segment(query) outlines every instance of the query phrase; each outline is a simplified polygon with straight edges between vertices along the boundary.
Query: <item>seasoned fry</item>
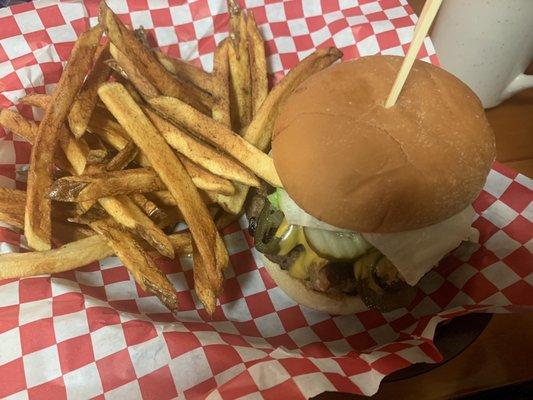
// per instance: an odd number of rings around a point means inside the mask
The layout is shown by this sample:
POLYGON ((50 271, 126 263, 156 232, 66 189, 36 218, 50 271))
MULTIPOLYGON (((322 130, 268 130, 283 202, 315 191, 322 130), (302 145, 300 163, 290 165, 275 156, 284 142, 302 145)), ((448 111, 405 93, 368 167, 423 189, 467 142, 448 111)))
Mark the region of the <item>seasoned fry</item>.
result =
POLYGON ((90 222, 89 226, 104 238, 105 242, 111 247, 126 267, 143 290, 148 291, 156 295, 161 301, 166 306, 172 311, 176 311, 178 307, 178 301, 175 289, 166 276, 156 265, 133 236, 114 221, 109 219, 90 222))
POLYGON ((259 180, 252 174, 238 163, 207 145, 198 141, 154 112, 147 108, 143 109, 154 125, 162 135, 170 146, 197 164, 216 175, 252 186, 259 186, 259 180))
POLYGON ((278 187, 282 186, 274 166, 273 161, 269 156, 220 123, 204 115, 178 99, 162 96, 163 97, 152 98, 149 102, 154 108, 177 124, 182 126, 213 144, 242 162, 247 167, 258 176, 262 178, 272 185, 278 187))
POLYGON ((212 76, 207 72, 183 60, 171 57, 156 49, 154 53, 156 57, 166 70, 182 79, 191 83, 208 93, 212 93, 212 76))
POLYGON ((109 161, 105 167, 105 171, 114 171, 121 170, 125 168, 138 156, 139 150, 135 144, 130 141, 109 161))
POLYGON ((235 186, 228 180, 215 175, 195 164, 185 157, 178 154, 178 157, 197 188, 207 191, 217 193, 235 193, 235 186))
POLYGON ((100 11, 99 20, 111 42, 130 59, 131 59, 142 75, 146 76, 149 80, 162 94, 179 98, 196 108, 206 112, 209 111, 212 104, 212 99, 210 95, 192 85, 177 79, 164 68, 150 51, 137 40, 134 33, 125 27, 103 0, 100 4, 100 11))
POLYGON ((166 189, 152 168, 138 168, 136 169, 121 170, 89 175, 73 176, 69 176, 61 178, 55 181, 49 192, 50 198, 57 201, 84 201, 132 193, 144 193, 166 189))
POLYGON ((332 47, 317 50, 293 68, 271 91, 259 109, 253 120, 245 131, 244 137, 247 141, 263 151, 267 151, 270 144, 272 132, 273 124, 280 107, 286 99, 298 85, 310 76, 330 65, 342 57, 342 52, 336 48, 332 47))
POLYGON ((51 100, 51 95, 46 94, 32 93, 34 94, 29 94, 20 99, 20 103, 29 105, 44 109, 46 109, 51 100))
MULTIPOLYGON (((9 109, 4 109, 0 111, 0 124, 14 133, 22 137, 33 144, 38 130, 38 124, 25 118, 17 112, 9 109)), ((56 149, 54 157, 54 162, 60 169, 71 173, 75 173, 75 170, 66 158, 62 149, 56 149)))
POLYGON ((105 197, 98 200, 99 203, 114 219, 125 227, 131 230, 147 241, 152 246, 161 254, 166 257, 174 259, 174 252, 172 246, 167 237, 164 233, 129 197, 122 195, 112 197, 105 197))
MULTIPOLYGON (((100 260, 115 254, 113 249, 107 244, 103 238, 98 235, 93 235, 86 238, 80 239, 64 245, 59 248, 42 252, 12 253, 0 254, 0 279, 20 278, 30 276, 54 274, 75 269, 100 260)), ((168 236, 177 254, 188 254, 192 253, 192 249, 190 235, 183 233, 179 233, 168 236)))
POLYGON ((228 49, 230 45, 227 38, 220 43, 215 51, 214 59, 213 78, 213 95, 215 100, 212 110, 212 118, 227 127, 231 128, 230 96, 229 69, 228 49))
MULTIPOLYGON (((155 191, 146 195, 155 202, 162 206, 176 206, 177 203, 173 196, 167 191, 155 191)), ((206 192, 203 191, 199 193, 206 205, 210 205, 215 204, 209 197, 206 192)))
POLYGON ((25 191, 4 188, 0 188, 0 221, 13 226, 19 229, 23 229, 24 213, 24 206, 26 199, 26 195, 25 191))
POLYGON ((94 60, 94 64, 93 68, 87 77, 81 90, 71 108, 68 118, 68 122, 70 129, 76 138, 81 137, 85 132, 92 113, 98 99, 97 92, 99 85, 107 81, 110 75, 110 68, 104 62, 109 56, 109 43, 104 45, 100 45, 96 52, 94 60))
POLYGON ((110 46, 110 52, 113 58, 118 64, 128 79, 143 97, 147 99, 158 96, 160 93, 156 87, 154 86, 146 76, 142 74, 132 61, 126 55, 120 51, 112 44, 110 46))
POLYGON ((258 29, 252 13, 249 12, 247 22, 248 47, 250 62, 252 115, 255 115, 266 98, 268 94, 268 75, 264 41, 258 29))
POLYGON ((199 299, 204 306, 208 314, 213 314, 216 308, 216 291, 211 284, 205 268, 205 261, 202 257, 202 255, 196 245, 193 244, 193 274, 195 291, 199 299))
POLYGON ((130 197, 139 208, 143 210, 146 215, 151 219, 159 226, 159 222, 167 217, 166 213, 154 203, 148 199, 143 195, 137 193, 133 193, 130 197))
POLYGON ((230 37, 230 45, 228 49, 230 76, 230 99, 232 118, 232 127, 236 132, 240 132, 250 123, 252 115, 251 92, 250 60, 248 50, 248 40, 246 24, 246 16, 234 1, 230 0, 228 3, 228 9, 230 13, 230 24, 231 28, 230 37))
POLYGON ((35 143, 32 149, 28 179, 28 187, 25 220, 25 233, 29 246, 39 251, 51 249, 51 204, 46 194, 52 182, 52 168, 55 146, 59 139, 61 128, 67 117, 70 107, 82 84, 91 62, 102 33, 102 28, 98 26, 82 34, 74 46, 68 63, 52 96, 53 107, 48 107, 40 124, 35 143))
MULTIPOLYGON (((187 172, 174 153, 123 86, 116 83, 109 83, 100 87, 98 92, 100 97, 114 116, 129 134, 138 147, 142 149, 153 167, 167 188, 172 194, 189 227, 201 258, 201 263, 197 268, 204 271, 209 280, 209 287, 217 293, 222 287, 222 270, 228 266, 229 258, 223 242, 211 218, 207 209, 187 172)), ((197 256, 197 265, 200 260, 197 256)))

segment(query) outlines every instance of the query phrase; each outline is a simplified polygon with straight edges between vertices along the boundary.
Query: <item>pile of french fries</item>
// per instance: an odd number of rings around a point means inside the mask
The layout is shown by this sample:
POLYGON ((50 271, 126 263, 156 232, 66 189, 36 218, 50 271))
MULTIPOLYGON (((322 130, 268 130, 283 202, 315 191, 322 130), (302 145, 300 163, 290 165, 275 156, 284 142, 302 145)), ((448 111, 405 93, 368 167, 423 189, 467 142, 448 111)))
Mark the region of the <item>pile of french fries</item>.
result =
POLYGON ((0 188, 0 221, 22 231, 32 252, 0 254, 0 279, 50 274, 71 270, 112 255, 118 256, 141 288, 154 294, 173 312, 179 307, 175 289, 153 260, 159 255, 169 258, 187 254, 193 254, 195 290, 206 310, 212 314, 223 283, 223 272, 230 260, 219 230, 241 215, 249 189, 264 185, 281 186, 272 159, 268 156, 273 122, 283 101, 303 80, 339 59, 343 54, 336 48, 318 50, 303 61, 269 92, 265 46, 252 14, 243 12, 234 1, 228 1, 231 34, 216 49, 212 74, 148 47, 144 30, 129 30, 103 1, 100 5, 99 24, 81 35, 77 41, 55 91, 50 95, 28 94, 20 102, 44 109, 43 119, 38 123, 26 119, 16 111, 4 109, 0 112, 0 124, 33 144, 26 191, 0 188), (187 223, 189 232, 172 233, 179 222, 187 223))

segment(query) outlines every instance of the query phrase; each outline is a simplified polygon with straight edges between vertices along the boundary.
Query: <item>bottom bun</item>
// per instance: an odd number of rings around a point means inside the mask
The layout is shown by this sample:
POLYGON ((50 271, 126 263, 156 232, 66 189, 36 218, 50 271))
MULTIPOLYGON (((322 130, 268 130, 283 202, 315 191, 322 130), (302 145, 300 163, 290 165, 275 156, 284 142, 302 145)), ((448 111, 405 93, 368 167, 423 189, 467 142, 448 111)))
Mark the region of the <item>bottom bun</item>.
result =
POLYGON ((294 278, 286 271, 281 269, 279 265, 268 260, 262 253, 261 257, 270 276, 281 289, 291 298, 298 303, 312 309, 325 312, 336 315, 347 315, 368 310, 368 308, 363 302, 359 296, 338 295, 334 295, 316 291, 306 286, 302 280, 294 278))

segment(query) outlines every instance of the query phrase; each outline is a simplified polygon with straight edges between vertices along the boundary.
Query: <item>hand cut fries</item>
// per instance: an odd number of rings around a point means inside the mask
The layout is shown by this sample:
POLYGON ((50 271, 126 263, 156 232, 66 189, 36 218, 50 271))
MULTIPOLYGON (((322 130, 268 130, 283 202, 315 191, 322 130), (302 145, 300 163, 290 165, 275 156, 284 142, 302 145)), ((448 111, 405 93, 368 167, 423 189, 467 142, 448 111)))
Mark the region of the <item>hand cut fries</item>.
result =
POLYGON ((144 31, 135 33, 125 27, 104 2, 100 4, 100 25, 81 35, 53 95, 29 94, 20 102, 44 109, 44 118, 40 124, 27 120, 15 111, 0 110, 0 124, 33 144, 27 192, 0 188, 0 221, 25 231, 29 245, 40 252, 0 255, 0 278, 14 278, 67 271, 116 254, 142 288, 153 293, 173 312, 178 306, 175 289, 153 260, 155 251, 171 259, 177 254, 193 253, 195 289, 207 312, 213 313, 222 287, 223 271, 229 264, 228 254, 218 230, 239 218, 250 186, 266 191, 266 184, 282 186, 271 158, 265 153, 270 144, 273 123, 283 102, 301 82, 340 58, 342 53, 335 48, 318 50, 297 66, 269 94, 265 46, 253 16, 240 9, 235 0, 228 0, 230 15, 230 35, 215 50, 213 74, 208 73, 182 60, 174 59, 148 47, 144 31), (178 221, 187 223, 192 234, 168 234, 178 221), (52 240, 67 244, 49 251, 52 240), (99 44, 103 30, 108 40, 99 44))
POLYGON ((52 182, 51 167, 55 146, 58 141, 61 130, 61 126, 65 121, 69 112, 69 108, 78 92, 88 71, 102 32, 102 28, 98 26, 82 34, 74 47, 69 61, 52 96, 53 107, 48 107, 40 124, 35 143, 32 149, 28 182, 28 189, 25 218, 25 233, 29 246, 37 250, 48 250, 51 246, 51 202, 45 195, 52 182))
POLYGON ((154 125, 158 129, 169 145, 192 161, 203 167, 207 170, 219 176, 251 186, 259 186, 259 181, 255 176, 232 159, 224 155, 212 148, 188 135, 179 128, 175 126, 154 112, 147 108, 143 109, 154 125))
POLYGON ((208 117, 186 104, 175 98, 163 96, 155 98, 149 100, 150 105, 154 107, 157 111, 165 115, 175 123, 198 135, 239 160, 247 167, 258 176, 262 178, 272 185, 278 187, 282 186, 274 166, 273 161, 270 157, 246 141, 241 137, 223 125, 208 117))
POLYGON ((246 16, 234 0, 228 0, 228 8, 230 16, 230 23, 231 31, 229 39, 228 55, 229 59, 230 75, 230 97, 232 121, 232 127, 236 132, 240 132, 250 123, 252 115, 251 90, 250 59, 248 49, 248 40, 246 16))
POLYGON ((212 93, 212 76, 208 73, 201 69, 185 61, 168 56, 160 51, 156 50, 154 53, 156 57, 166 70, 175 75, 193 84, 208 93, 212 93))
POLYGON ((252 13, 249 13, 246 26, 248 37, 248 47, 250 63, 251 77, 251 99, 252 115, 256 115, 260 107, 268 95, 268 76, 264 42, 258 29, 252 13))
POLYGON ((115 83, 109 83, 100 87, 98 92, 100 97, 114 116, 130 135, 139 148, 143 149, 152 166, 175 199, 191 231, 194 241, 203 260, 201 267, 210 279, 210 287, 216 294, 222 287, 222 270, 228 265, 228 256, 221 238, 200 196, 183 166, 140 108, 122 85, 115 83))
POLYGON ((136 38, 133 32, 127 29, 113 13, 103 0, 100 4, 100 14, 99 19, 106 33, 111 41, 116 47, 130 58, 140 70, 139 72, 148 78, 152 83, 162 94, 177 97, 200 109, 209 110, 212 104, 212 100, 211 95, 198 89, 193 85, 188 84, 175 78, 160 64, 152 53, 141 43, 136 38))
POLYGON ((154 293, 168 309, 175 312, 178 308, 178 301, 175 289, 167 278, 143 249, 134 237, 113 220, 108 219, 88 223, 91 227, 104 238, 107 243, 114 251, 139 284, 142 289, 154 293))
POLYGON ((219 45, 215 51, 214 59, 213 78, 213 94, 215 98, 212 110, 212 118, 229 128, 231 128, 230 92, 230 86, 229 56, 228 51, 230 44, 228 39, 224 39, 219 45))
POLYGON ((141 73, 132 61, 112 44, 110 46, 110 52, 113 58, 118 64, 125 74, 127 78, 144 98, 148 99, 153 97, 157 97, 160 93, 156 87, 148 80, 146 76, 141 73))
POLYGON ((76 138, 81 137, 85 132, 98 98, 97 93, 98 86, 108 80, 110 73, 110 68, 103 62, 109 57, 108 44, 104 45, 100 45, 99 49, 97 49, 93 68, 89 74, 75 102, 72 104, 68 118, 69 127, 76 138))

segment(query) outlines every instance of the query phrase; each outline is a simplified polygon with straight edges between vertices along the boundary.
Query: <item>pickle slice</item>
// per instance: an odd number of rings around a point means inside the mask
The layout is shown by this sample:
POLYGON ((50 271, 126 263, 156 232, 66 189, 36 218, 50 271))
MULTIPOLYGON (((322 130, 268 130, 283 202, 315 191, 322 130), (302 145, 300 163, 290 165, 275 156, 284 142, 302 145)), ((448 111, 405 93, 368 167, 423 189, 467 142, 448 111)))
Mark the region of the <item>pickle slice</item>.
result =
POLYGON ((330 231, 317 228, 304 227, 304 232, 307 242, 316 253, 325 258, 336 261, 347 261, 354 260, 366 253, 372 246, 360 235, 356 233, 348 232, 330 231))

